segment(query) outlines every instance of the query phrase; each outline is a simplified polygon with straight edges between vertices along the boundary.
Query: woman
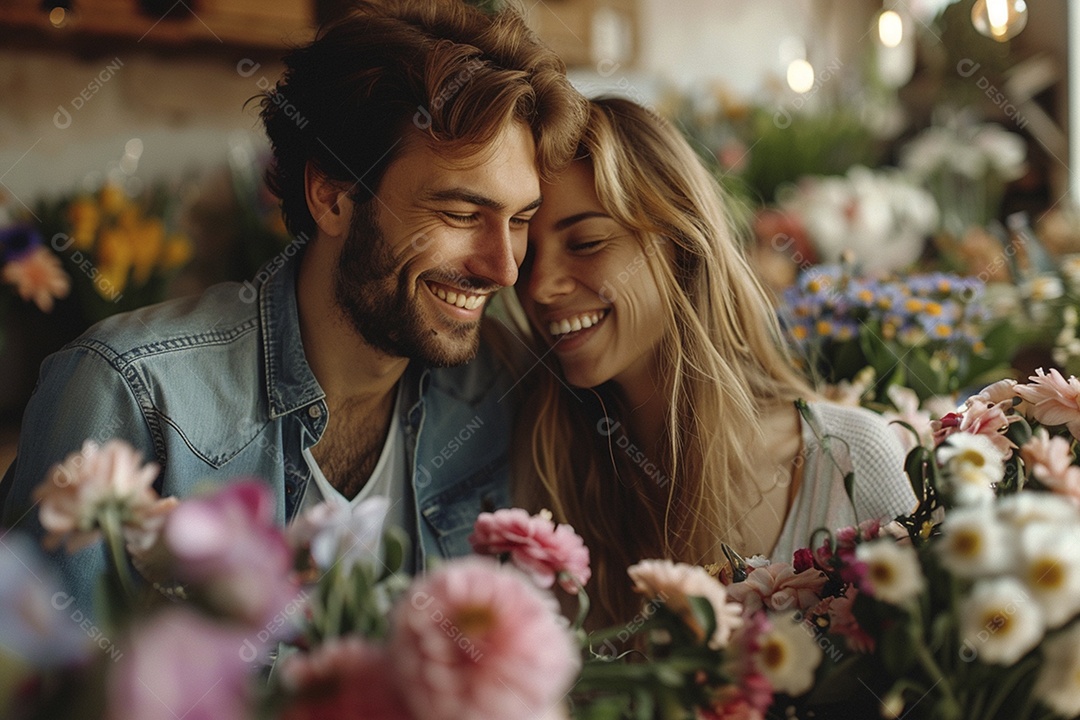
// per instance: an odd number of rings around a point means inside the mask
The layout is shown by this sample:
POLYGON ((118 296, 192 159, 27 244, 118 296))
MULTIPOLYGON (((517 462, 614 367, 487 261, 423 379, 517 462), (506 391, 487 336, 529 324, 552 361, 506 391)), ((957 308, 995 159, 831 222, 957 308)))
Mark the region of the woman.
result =
POLYGON ((516 288, 538 350, 550 370, 530 372, 523 431, 533 452, 518 472, 523 504, 548 508, 582 534, 593 555, 592 592, 605 622, 629 620, 638 608, 625 569, 640 559, 662 557, 697 564, 723 562, 722 542, 744 555, 763 554, 787 561, 817 527, 835 528, 872 517, 890 518, 912 510, 916 501, 903 473, 903 451, 883 420, 866 410, 819 403, 784 351, 774 313, 728 225, 717 185, 676 130, 634 103, 616 98, 591 101, 591 114, 577 161, 541 189, 545 200, 529 225, 529 251, 516 288), (854 509, 844 490, 843 476, 855 470, 854 509), (803 418, 796 400, 810 400, 803 418))

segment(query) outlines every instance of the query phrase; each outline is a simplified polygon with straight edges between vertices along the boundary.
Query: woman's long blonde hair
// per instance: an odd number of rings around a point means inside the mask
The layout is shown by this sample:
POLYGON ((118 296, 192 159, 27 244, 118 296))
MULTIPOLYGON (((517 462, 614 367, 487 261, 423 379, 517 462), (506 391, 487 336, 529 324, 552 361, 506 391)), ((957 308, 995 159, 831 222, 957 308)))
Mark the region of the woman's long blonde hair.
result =
POLYGON ((599 611, 592 621, 628 621, 640 605, 631 590, 625 568, 641 559, 662 557, 698 564, 722 560, 720 542, 738 543, 732 529, 744 510, 761 496, 741 478, 752 477, 750 448, 764 439, 758 415, 764 406, 808 396, 811 391, 794 368, 780 339, 779 327, 766 293, 747 262, 724 209, 721 190, 676 128, 631 101, 608 98, 590 101, 590 116, 578 155, 594 168, 596 193, 605 212, 637 235, 648 269, 659 288, 669 328, 659 346, 657 389, 667 397, 663 458, 642 458, 642 453, 626 451, 634 441, 620 426, 618 396, 609 383, 594 390, 568 390, 554 361, 550 372, 531 371, 519 428, 519 440, 531 447, 531 457, 519 452, 517 500, 536 509, 546 507, 580 533, 591 550, 594 576, 589 589, 599 611))

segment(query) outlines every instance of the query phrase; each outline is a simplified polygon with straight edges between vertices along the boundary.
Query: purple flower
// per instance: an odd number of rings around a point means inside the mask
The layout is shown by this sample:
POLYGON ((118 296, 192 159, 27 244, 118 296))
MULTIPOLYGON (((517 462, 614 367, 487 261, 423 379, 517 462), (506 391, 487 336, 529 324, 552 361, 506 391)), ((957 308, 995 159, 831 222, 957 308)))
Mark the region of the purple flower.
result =
POLYGON ((274 504, 267 485, 257 480, 244 480, 232 484, 214 494, 182 502, 167 519, 163 535, 177 579, 186 586, 188 593, 218 612, 259 628, 266 626, 274 617, 293 604, 299 591, 298 583, 291 573, 292 553, 281 529, 276 526, 274 504))
POLYGON ((5 228, 0 228, 0 266, 23 257, 42 245, 42 237, 39 231, 34 225, 27 223, 19 223, 5 228))
POLYGON ((91 647, 89 635, 78 625, 85 618, 74 606, 72 596, 60 590, 51 570, 33 541, 21 535, 7 533, 0 548, 0 619, 0 655, 13 655, 35 668, 57 667, 82 661, 90 656, 91 647))

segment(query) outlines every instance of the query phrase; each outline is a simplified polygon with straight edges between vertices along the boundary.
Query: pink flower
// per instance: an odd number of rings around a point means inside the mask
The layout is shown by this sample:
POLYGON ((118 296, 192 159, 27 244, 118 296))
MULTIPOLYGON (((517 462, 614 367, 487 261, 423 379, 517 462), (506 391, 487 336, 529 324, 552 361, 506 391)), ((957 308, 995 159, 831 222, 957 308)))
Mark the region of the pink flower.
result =
POLYGON ((392 679, 390 662, 384 649, 370 644, 358 637, 332 638, 309 653, 294 653, 285 658, 280 668, 282 685, 290 692, 290 700, 280 720, 317 720, 352 717, 368 720, 407 720, 411 717, 392 679))
POLYGON ((137 626, 108 681, 107 720, 228 720, 248 718, 252 699, 249 665, 239 655, 246 633, 234 627, 219 624, 182 607, 168 609, 137 626))
POLYGON ((470 557, 450 561, 424 577, 416 579, 392 613, 389 653, 399 691, 415 717, 431 720, 492 720, 550 714, 576 678, 580 663, 579 653, 554 600, 522 577, 521 573, 490 558, 470 557))
POLYGON ((930 412, 920 409, 920 403, 917 395, 913 390, 897 385, 890 385, 887 391, 887 395, 898 411, 886 411, 882 414, 900 441, 906 453, 919 444, 929 444, 932 440, 933 432, 930 412), (918 435, 916 438, 909 429, 894 421, 901 421, 913 427, 918 435))
POLYGON ((848 646, 852 651, 860 653, 872 653, 875 646, 875 640, 860 627, 852 612, 852 606, 858 593, 854 586, 848 586, 843 595, 831 599, 827 609, 830 620, 829 631, 845 638, 848 646))
POLYGON ((701 720, 763 720, 773 700, 773 689, 767 678, 757 671, 752 671, 738 679, 738 684, 725 687, 721 690, 710 708, 699 709, 697 717, 701 720))
POLYGON ((287 609, 294 608, 298 591, 297 581, 291 575, 292 553, 275 521, 275 506, 268 487, 260 481, 246 480, 233 483, 213 494, 184 501, 169 517, 163 532, 163 539, 172 561, 176 577, 213 609, 259 628, 287 609))
POLYGON ((1040 367, 1034 376, 1030 376, 1031 383, 1015 386, 1015 394, 1031 405, 1027 410, 1036 421, 1050 426, 1065 425, 1074 438, 1080 438, 1080 382, 1073 375, 1067 380, 1053 367, 1047 375, 1040 367))
POLYGON ((742 606, 729 600, 727 588, 702 568, 668 560, 644 560, 628 568, 628 573, 634 582, 634 590, 650 600, 660 600, 670 610, 680 617, 700 638, 704 639, 704 629, 697 623, 688 598, 701 596, 711 604, 716 620, 716 630, 708 641, 709 647, 720 648, 727 645, 733 631, 742 625, 742 606))
POLYGON ((1000 404, 992 404, 988 403, 980 397, 974 396, 967 401, 959 428, 959 432, 966 432, 976 435, 983 435, 989 438, 994 445, 1002 454, 1005 459, 1009 458, 1016 446, 1004 433, 1008 430, 1009 425, 1020 420, 1019 416, 1011 415, 1006 415, 1000 404))
POLYGON ((1050 437, 1046 428, 1039 428, 1030 440, 1021 447, 1020 452, 1022 458, 1037 480, 1055 492, 1066 496, 1080 506, 1080 467, 1073 465, 1073 455, 1070 442, 1062 437, 1050 437))
POLYGON ((111 440, 101 447, 91 441, 86 441, 80 452, 68 455, 63 462, 51 467, 47 479, 34 491, 34 499, 40 503, 39 514, 41 525, 48 532, 43 543, 51 550, 64 543, 69 553, 96 542, 99 537, 102 518, 106 511, 113 513, 133 540, 142 532, 152 532, 160 522, 160 515, 172 507, 174 500, 162 501, 151 486, 160 468, 154 463, 142 464, 142 455, 124 441, 111 440))
POLYGON ((1017 381, 1010 379, 1002 379, 986 387, 975 396, 990 404, 998 404, 1008 401, 1010 404, 1017 396, 1015 389, 1017 385, 1017 381))
POLYGON ((568 592, 575 593, 586 584, 591 576, 589 553, 582 540, 569 525, 556 525, 546 511, 534 516, 519 508, 497 510, 493 513, 481 513, 468 540, 476 553, 490 555, 509 553, 512 561, 517 567, 528 574, 540 588, 550 588, 558 575, 561 586, 568 592))
POLYGON ((13 286, 24 301, 32 300, 42 312, 48 313, 52 310, 55 298, 66 297, 70 290, 70 278, 62 269, 59 259, 47 249, 41 246, 5 264, 0 272, 0 280, 13 286))
POLYGON ((796 609, 806 610, 811 608, 819 602, 821 590, 828 578, 821 570, 809 569, 797 573, 791 564, 783 563, 775 563, 766 567, 756 568, 749 573, 745 581, 728 586, 728 591, 732 598, 741 602, 750 613, 765 608, 779 611, 796 609))

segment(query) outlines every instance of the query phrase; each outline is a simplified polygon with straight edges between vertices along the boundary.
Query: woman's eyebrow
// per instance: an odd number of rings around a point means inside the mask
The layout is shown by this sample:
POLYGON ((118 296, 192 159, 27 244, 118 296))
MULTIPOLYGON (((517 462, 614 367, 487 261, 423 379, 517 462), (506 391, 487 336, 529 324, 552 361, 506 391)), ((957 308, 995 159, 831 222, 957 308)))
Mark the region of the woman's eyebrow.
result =
POLYGON ((610 219, 610 216, 605 213, 597 211, 586 211, 562 219, 555 223, 554 228, 557 232, 563 230, 579 222, 593 218, 605 218, 610 219))

